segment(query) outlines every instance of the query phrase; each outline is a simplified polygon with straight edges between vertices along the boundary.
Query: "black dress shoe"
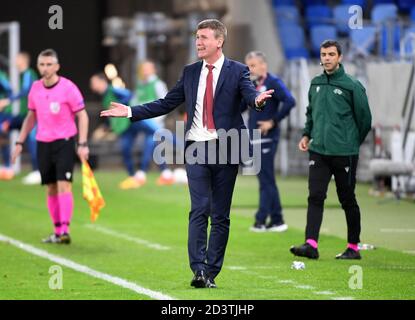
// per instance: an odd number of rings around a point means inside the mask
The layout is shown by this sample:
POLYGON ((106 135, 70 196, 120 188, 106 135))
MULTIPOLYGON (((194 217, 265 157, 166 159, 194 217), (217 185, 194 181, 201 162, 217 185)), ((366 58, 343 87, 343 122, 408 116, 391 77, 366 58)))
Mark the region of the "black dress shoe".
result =
POLYGON ((293 246, 290 248, 290 252, 294 254, 295 256, 306 257, 310 259, 317 259, 319 258, 319 254, 317 249, 312 247, 310 244, 306 243, 298 247, 293 246))
POLYGON ((213 278, 207 278, 206 283, 206 288, 217 288, 217 286, 213 278))
POLYGON ((206 275, 205 271, 201 270, 200 271, 196 271, 194 276, 191 282, 191 286, 195 287, 196 288, 205 288, 206 286, 206 275))
POLYGON ((336 259, 353 259, 360 260, 361 258, 359 251, 356 251, 350 248, 347 248, 343 253, 336 255, 336 259))

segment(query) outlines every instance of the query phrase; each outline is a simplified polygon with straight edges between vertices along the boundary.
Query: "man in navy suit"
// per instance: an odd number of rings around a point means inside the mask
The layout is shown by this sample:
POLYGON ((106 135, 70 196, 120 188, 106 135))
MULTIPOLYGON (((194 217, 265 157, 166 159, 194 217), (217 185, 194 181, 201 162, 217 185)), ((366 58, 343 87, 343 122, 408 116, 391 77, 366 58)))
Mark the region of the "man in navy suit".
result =
MULTIPOLYGON (((273 90, 258 93, 250 80, 249 70, 247 66, 224 57, 222 50, 227 34, 226 28, 219 20, 209 19, 199 23, 196 35, 196 43, 199 61, 185 67, 181 77, 173 89, 168 92, 165 98, 131 108, 118 103, 112 103, 113 109, 100 112, 103 117, 130 117, 133 122, 169 113, 184 102, 188 116, 185 135, 187 148, 196 151, 191 153, 198 161, 190 163, 186 157, 186 165, 191 201, 191 210, 189 215, 188 248, 190 266, 194 274, 191 285, 197 288, 216 288, 215 278, 221 270, 229 234, 231 201, 238 169, 239 161, 219 162, 217 156, 220 152, 216 142, 229 132, 238 132, 240 137, 246 128, 242 119, 240 107, 242 99, 252 108, 261 111, 267 99, 271 98, 273 90), (211 228, 208 242, 207 237, 208 220, 210 216, 211 228), (216 153, 215 162, 207 156, 216 153)), ((229 155, 234 146, 227 146, 225 157, 229 155)), ((241 144, 241 139, 236 143, 241 144)))

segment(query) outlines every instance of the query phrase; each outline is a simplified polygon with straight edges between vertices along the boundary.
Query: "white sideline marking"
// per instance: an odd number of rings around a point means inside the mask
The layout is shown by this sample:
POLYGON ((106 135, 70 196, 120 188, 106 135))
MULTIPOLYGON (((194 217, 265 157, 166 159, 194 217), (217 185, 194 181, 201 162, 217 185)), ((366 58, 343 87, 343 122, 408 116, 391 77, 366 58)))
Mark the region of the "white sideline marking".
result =
POLYGON ((140 294, 145 295, 151 298, 159 300, 174 300, 174 298, 165 294, 142 287, 137 284, 118 277, 97 271, 86 266, 77 263, 68 259, 64 258, 58 256, 19 241, 1 234, 0 235, 0 241, 10 244, 22 250, 39 257, 43 258, 71 269, 111 283, 116 285, 133 291, 140 294))
MULTIPOLYGON (((277 279, 280 277, 270 275, 264 276, 266 275, 261 275, 257 272, 249 271, 248 267, 242 266, 228 266, 227 269, 235 271, 239 271, 246 274, 251 274, 256 276, 262 279, 277 279)), ((310 285, 305 285, 299 284, 295 281, 291 279, 282 279, 277 281, 278 283, 283 284, 290 285, 297 289, 308 290, 315 290, 318 289, 310 285)), ((327 291, 313 291, 313 294, 318 295, 324 295, 328 296, 337 294, 338 293, 326 290, 327 291)), ((354 297, 331 297, 332 300, 354 300, 354 297)), ((268 269, 268 267, 264 266, 258 267, 251 267, 253 268, 268 269)))
POLYGON ((251 268, 255 269, 281 269, 281 267, 277 266, 255 266, 251 268))
POLYGON ((230 270, 240 270, 238 271, 242 270, 246 270, 248 268, 241 266, 228 266, 227 268, 230 270))
MULTIPOLYGON (((256 275, 262 279, 277 279, 280 277, 270 275, 264 276, 266 275, 261 275, 257 272, 249 271, 249 268, 244 266, 228 266, 227 268, 230 270, 239 271, 243 273, 248 274, 256 275)), ((283 284, 290 285, 297 289, 308 290, 317 290, 314 286, 309 285, 305 285, 299 284, 295 281, 291 279, 282 279, 277 281, 278 283, 283 284)), ((327 291, 313 291, 312 293, 316 295, 323 295, 330 296, 335 295, 338 293, 330 291, 326 290, 327 291)), ((354 300, 354 297, 349 296, 347 297, 331 297, 332 300, 354 300)), ((252 268, 267 269, 270 267, 264 266, 258 267, 250 267, 252 268)))
POLYGON ((327 291, 316 291, 318 292, 314 292, 314 294, 321 295, 333 295, 337 294, 335 292, 327 291))
POLYGON ((308 285, 295 285, 294 287, 298 289, 302 289, 309 290, 316 289, 312 286, 308 285))
POLYGON ((130 236, 110 229, 105 227, 88 224, 84 226, 95 231, 125 240, 132 242, 149 247, 150 248, 158 250, 169 250, 172 248, 165 246, 155 243, 150 242, 146 240, 135 237, 130 236))
POLYGON ((403 251, 403 253, 405 253, 415 255, 415 250, 406 250, 408 251, 403 251))
POLYGON ((279 280, 278 282, 282 284, 293 284, 296 283, 292 280, 279 280))
POLYGON ((384 229, 380 229, 380 232, 387 233, 415 233, 415 229, 411 229, 395 228, 386 228, 384 229))
POLYGON ((352 297, 334 297, 330 299, 334 300, 354 300, 354 298, 352 297))

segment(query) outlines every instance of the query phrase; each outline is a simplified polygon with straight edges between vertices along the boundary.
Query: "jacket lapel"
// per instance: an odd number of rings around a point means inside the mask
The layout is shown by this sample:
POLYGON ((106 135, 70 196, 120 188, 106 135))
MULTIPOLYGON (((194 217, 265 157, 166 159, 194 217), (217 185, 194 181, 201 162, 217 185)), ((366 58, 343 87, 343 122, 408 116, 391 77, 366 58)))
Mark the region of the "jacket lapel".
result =
POLYGON ((192 76, 192 91, 191 93, 192 102, 191 104, 193 110, 196 104, 198 87, 200 75, 202 66, 203 65, 203 61, 199 61, 199 62, 200 63, 196 64, 195 69, 192 76))
POLYGON ((230 64, 228 59, 225 56, 225 58, 219 77, 218 82, 216 86, 214 98, 214 101, 216 101, 216 98, 226 78, 229 71, 230 64))

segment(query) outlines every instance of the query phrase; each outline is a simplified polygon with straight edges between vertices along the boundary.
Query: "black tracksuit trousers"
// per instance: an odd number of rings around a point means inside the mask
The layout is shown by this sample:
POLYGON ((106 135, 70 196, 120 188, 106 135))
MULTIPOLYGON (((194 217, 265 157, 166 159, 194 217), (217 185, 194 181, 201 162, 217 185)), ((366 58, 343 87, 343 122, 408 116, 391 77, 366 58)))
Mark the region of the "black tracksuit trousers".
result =
POLYGON ((334 174, 338 197, 346 216, 348 235, 348 242, 355 244, 360 243, 360 233, 361 229, 360 218, 360 210, 355 197, 356 172, 358 160, 358 155, 344 156, 328 156, 309 151, 309 179, 308 183, 309 187, 308 207, 307 216, 306 239, 312 239, 318 242, 319 233, 323 218, 324 202, 326 198, 328 186, 332 176, 334 174))

